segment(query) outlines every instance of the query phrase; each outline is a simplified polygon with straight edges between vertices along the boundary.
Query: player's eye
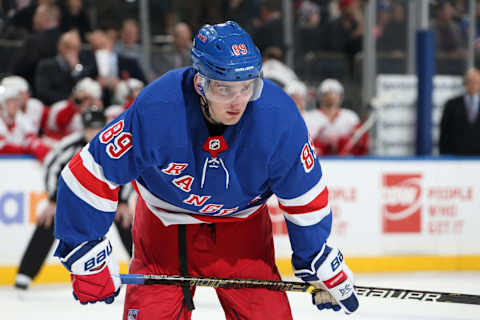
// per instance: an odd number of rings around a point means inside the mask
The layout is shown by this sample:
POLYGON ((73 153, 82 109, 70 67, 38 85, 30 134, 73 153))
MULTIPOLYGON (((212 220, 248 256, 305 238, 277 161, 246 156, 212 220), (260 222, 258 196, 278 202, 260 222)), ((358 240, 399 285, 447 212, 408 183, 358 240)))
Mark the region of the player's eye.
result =
POLYGON ((243 85, 242 92, 246 92, 250 91, 253 85, 253 83, 250 83, 246 85, 244 87, 243 85))
POLYGON ((226 96, 231 94, 232 93, 232 89, 229 87, 224 86, 220 86, 216 88, 218 89, 217 90, 219 94, 224 95, 226 96))

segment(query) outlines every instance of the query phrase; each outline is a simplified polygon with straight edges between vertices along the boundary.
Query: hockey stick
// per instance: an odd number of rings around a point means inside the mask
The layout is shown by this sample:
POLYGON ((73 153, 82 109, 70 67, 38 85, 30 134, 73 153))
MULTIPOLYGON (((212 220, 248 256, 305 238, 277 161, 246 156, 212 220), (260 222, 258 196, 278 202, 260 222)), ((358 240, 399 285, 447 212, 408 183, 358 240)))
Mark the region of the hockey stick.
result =
POLYGON ((349 153, 352 149, 362 137, 362 136, 372 128, 376 120, 377 116, 378 105, 373 103, 369 106, 371 106, 372 110, 366 120, 361 126, 356 129, 350 138, 337 155, 343 156, 349 153))
MULTIPOLYGON (((280 291, 305 292, 310 293, 323 290, 304 282, 284 281, 273 281, 249 279, 231 279, 200 277, 157 275, 129 274, 120 274, 122 284, 152 285, 155 284, 187 286, 201 286, 217 288, 261 288, 280 291)), ((358 296, 367 297, 388 298, 432 302, 442 302, 466 304, 480 305, 480 295, 471 295, 467 294, 401 289, 359 286, 354 286, 358 296)))

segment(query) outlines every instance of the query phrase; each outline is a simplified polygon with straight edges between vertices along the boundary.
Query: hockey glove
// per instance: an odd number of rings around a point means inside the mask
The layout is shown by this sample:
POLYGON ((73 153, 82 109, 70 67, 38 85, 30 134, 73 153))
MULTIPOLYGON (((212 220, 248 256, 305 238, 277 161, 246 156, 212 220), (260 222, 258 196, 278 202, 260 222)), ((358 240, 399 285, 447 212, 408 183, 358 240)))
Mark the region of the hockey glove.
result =
POLYGON ((338 312, 342 307, 347 315, 357 310, 359 306, 359 302, 354 289, 354 283, 353 274, 344 261, 342 253, 336 248, 332 248, 325 245, 325 249, 318 259, 314 259, 312 266, 313 270, 295 270, 295 275, 301 278, 316 287, 323 290, 312 293, 312 303, 317 306, 319 310, 326 309, 332 309, 338 312))
POLYGON ((107 238, 82 243, 65 257, 60 259, 63 265, 70 271, 74 297, 83 304, 90 303, 94 303, 98 301, 102 301, 108 304, 112 303, 120 290, 121 283, 119 275, 119 265, 111 258, 112 246, 107 238))

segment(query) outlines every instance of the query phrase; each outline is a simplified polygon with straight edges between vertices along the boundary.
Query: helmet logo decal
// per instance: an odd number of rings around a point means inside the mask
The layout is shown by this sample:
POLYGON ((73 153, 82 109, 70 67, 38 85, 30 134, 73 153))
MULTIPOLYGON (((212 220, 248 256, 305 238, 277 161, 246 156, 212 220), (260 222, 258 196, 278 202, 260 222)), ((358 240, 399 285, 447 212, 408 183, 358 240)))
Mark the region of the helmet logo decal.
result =
POLYGON ((234 44, 233 43, 232 48, 234 55, 238 56, 241 55, 245 55, 249 52, 248 51, 245 45, 245 44, 241 43, 242 44, 234 44))
POLYGON ((198 38, 202 43, 206 43, 207 41, 207 37, 204 35, 200 33, 199 32, 197 36, 198 38))
POLYGON ((238 72, 250 70, 254 68, 253 66, 249 66, 247 67, 239 68, 235 68, 235 71, 238 72))

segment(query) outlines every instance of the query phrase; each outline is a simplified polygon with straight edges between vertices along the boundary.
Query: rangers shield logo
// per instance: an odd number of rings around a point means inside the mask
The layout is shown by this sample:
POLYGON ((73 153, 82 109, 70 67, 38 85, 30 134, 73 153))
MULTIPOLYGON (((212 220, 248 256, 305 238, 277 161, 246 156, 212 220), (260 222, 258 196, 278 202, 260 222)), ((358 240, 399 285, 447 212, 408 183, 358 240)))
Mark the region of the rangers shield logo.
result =
POLYGON ((128 311, 127 320, 137 320, 138 318, 138 311, 140 310, 136 309, 128 309, 128 311))

